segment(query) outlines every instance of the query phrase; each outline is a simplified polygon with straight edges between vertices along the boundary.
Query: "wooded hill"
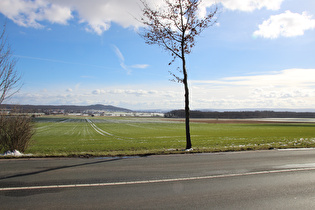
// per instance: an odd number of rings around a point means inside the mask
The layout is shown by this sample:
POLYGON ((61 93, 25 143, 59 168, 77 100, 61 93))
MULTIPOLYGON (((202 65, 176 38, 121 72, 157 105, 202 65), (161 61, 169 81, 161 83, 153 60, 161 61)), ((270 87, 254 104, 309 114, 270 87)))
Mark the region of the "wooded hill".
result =
MULTIPOLYGON (((204 118, 225 119, 238 119, 259 118, 315 118, 315 113, 313 112, 290 112, 268 111, 226 111, 222 112, 210 111, 206 112, 200 111, 190 111, 190 118, 204 118)), ((170 118, 185 118, 185 111, 183 110, 174 110, 167 113, 165 113, 165 117, 170 118)))

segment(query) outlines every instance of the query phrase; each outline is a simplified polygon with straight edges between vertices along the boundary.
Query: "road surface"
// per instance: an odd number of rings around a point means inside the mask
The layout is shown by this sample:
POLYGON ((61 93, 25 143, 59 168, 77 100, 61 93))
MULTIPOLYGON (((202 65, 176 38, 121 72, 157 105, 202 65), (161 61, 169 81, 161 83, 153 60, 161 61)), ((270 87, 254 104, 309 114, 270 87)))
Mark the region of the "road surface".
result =
POLYGON ((303 149, 301 150, 279 150, 183 155, 156 156, 123 158, 62 158, 20 159, 0 159, 0 209, 315 209, 315 149, 303 149))

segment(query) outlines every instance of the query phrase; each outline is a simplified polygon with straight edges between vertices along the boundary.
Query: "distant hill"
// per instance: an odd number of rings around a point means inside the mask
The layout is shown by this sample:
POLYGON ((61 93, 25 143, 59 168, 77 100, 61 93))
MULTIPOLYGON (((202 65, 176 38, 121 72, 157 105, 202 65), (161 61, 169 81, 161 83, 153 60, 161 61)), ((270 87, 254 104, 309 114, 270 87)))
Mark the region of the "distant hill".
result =
POLYGON ((72 113, 81 112, 86 112, 90 110, 104 111, 111 112, 134 112, 131 110, 127 109, 113 106, 109 105, 104 105, 100 104, 84 106, 70 105, 19 105, 5 104, 1 104, 0 108, 10 109, 8 110, 16 109, 21 110, 24 112, 40 113, 38 112, 44 113, 57 111, 58 112, 72 113))

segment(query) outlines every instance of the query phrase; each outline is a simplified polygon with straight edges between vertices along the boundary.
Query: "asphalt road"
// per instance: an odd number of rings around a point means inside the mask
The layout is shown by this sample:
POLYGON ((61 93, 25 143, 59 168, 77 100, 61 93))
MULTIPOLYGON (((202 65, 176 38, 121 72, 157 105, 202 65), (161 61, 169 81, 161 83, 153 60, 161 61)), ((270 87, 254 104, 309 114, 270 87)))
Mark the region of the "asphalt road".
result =
POLYGON ((127 158, 92 158, 88 159, 76 158, 28 159, 0 159, 0 209, 315 209, 315 150, 310 150, 280 150, 222 153, 183 155, 155 156, 127 158))

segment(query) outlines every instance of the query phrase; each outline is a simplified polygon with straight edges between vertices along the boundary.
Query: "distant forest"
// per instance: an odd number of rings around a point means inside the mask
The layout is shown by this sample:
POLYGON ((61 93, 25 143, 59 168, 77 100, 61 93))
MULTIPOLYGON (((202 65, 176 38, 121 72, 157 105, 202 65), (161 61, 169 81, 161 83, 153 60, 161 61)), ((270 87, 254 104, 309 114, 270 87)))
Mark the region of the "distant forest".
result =
MULTIPOLYGON (((313 112, 289 112, 267 111, 229 111, 221 112, 211 111, 207 112, 199 111, 190 111, 190 118, 204 118, 225 119, 238 119, 259 118, 315 118, 315 113, 313 112)), ((170 118, 185 118, 185 111, 183 110, 174 110, 169 112, 165 113, 165 117, 170 118)))

